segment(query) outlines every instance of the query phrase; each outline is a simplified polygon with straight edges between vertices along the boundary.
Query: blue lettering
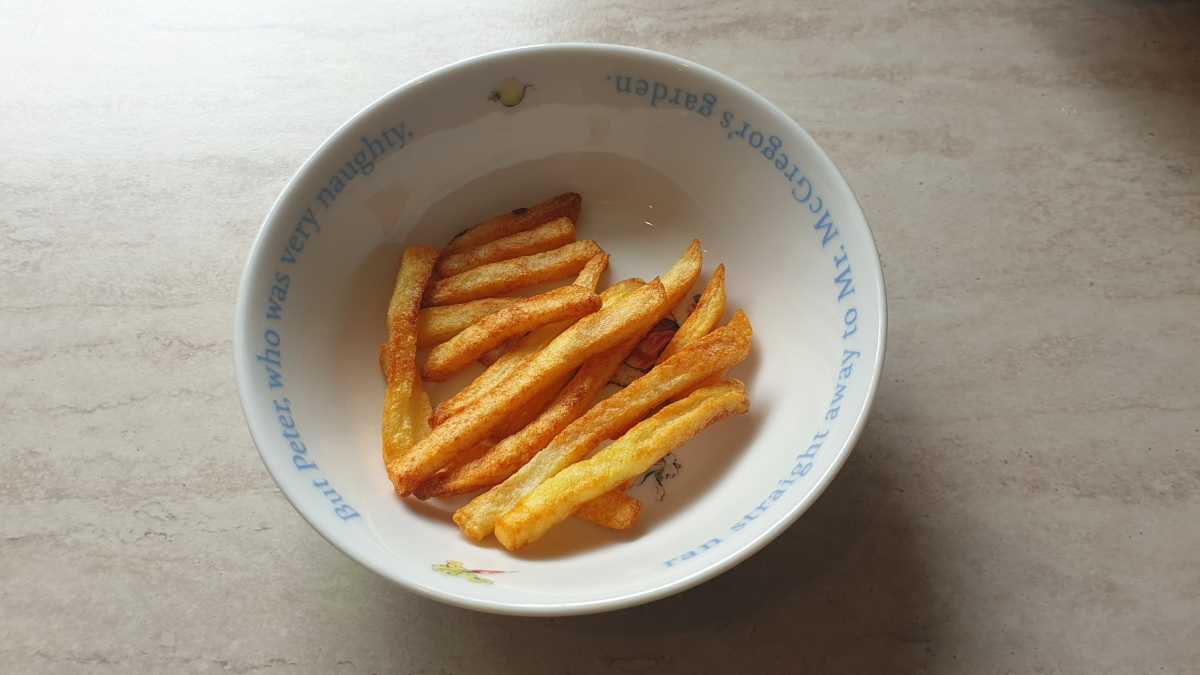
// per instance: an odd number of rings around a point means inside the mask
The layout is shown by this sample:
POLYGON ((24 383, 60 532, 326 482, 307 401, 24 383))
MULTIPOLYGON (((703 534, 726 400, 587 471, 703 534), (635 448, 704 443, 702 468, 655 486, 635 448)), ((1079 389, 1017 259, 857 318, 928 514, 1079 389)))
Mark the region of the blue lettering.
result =
POLYGON ((344 521, 359 517, 361 516, 357 511, 347 504, 344 504, 335 506, 334 513, 344 521))
POLYGON ((395 147, 404 148, 407 138, 412 135, 406 131, 404 122, 399 125, 399 130, 395 127, 391 127, 382 131, 383 140, 387 142, 389 147, 395 147))
POLYGON ((323 188, 318 192, 317 198, 325 208, 329 208, 336 198, 336 195, 328 188, 323 188))
POLYGON ((653 85, 650 98, 650 103, 651 107, 656 107, 658 101, 663 100, 667 97, 668 91, 667 87, 661 83, 655 82, 653 85))
MULTIPOLYGON (((814 230, 823 231, 822 235, 821 244, 823 248, 831 241, 838 236, 839 232, 836 228, 834 223, 828 210, 826 210, 814 226, 814 230)), ((793 188, 793 196, 796 192, 793 188)))
POLYGON ((835 284, 841 285, 838 296, 839 302, 854 294, 855 290, 853 284, 853 279, 851 275, 852 270, 848 266, 835 277, 835 284))

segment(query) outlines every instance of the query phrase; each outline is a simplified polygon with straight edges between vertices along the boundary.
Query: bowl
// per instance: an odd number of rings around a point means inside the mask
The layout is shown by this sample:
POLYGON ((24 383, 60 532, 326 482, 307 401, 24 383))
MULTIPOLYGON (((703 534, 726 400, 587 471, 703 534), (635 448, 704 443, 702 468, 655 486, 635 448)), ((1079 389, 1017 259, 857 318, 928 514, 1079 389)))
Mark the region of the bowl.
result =
MULTIPOLYGON (((521 615, 568 615, 609 610, 643 603, 687 589, 736 565, 779 535, 813 503, 844 463, 863 427, 879 379, 885 340, 885 295, 880 265, 868 225, 844 177, 808 133, 767 100, 728 77, 680 58, 636 48, 591 44, 559 44, 512 49, 468 59, 417 78, 371 104, 333 133, 299 169, 270 210, 249 255, 240 286, 235 319, 235 372, 249 429, 269 472, 299 513, 336 548, 380 575, 429 598, 476 610, 521 615), (584 195, 578 236, 597 240, 612 257, 607 282, 635 275, 648 279, 666 270, 694 237, 702 241, 706 257, 703 281, 719 262, 726 263, 729 307, 746 309, 756 331, 752 356, 730 374, 748 383, 751 412, 722 422, 685 445, 630 490, 644 505, 639 525, 618 533, 572 519, 529 548, 511 554, 491 540, 477 545, 461 535, 448 516, 460 502, 396 498, 380 458, 380 415, 384 391, 376 351, 386 335, 384 317, 402 246, 411 243, 442 244, 459 231, 487 217, 568 191, 584 195)), ((451 391, 433 388, 435 400, 451 391)))

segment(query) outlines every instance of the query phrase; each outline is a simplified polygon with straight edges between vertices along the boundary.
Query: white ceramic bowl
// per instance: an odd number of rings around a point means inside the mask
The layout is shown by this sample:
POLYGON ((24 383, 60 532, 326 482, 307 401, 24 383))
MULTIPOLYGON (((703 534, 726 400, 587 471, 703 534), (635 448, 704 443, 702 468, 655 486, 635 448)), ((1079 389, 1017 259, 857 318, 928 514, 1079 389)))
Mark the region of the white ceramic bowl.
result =
POLYGON ((305 162, 272 207, 252 250, 240 285, 235 327, 236 372, 248 426, 272 477, 303 517, 335 546, 370 569, 420 594, 463 607, 510 614, 557 615, 597 612, 648 602, 696 585, 744 560, 788 527, 816 499, 844 462, 863 427, 881 369, 885 332, 885 298, 880 266, 868 226, 848 185, 825 153, 795 121, 746 87, 705 67, 660 53, 617 46, 573 44, 521 48, 472 58, 417 78, 367 107, 337 131, 305 162), (675 454, 683 468, 659 490, 653 479, 632 490, 645 503, 640 524, 627 533, 608 532, 582 522, 566 522, 528 550, 512 554, 492 542, 477 546, 461 535, 448 516, 456 503, 401 501, 392 492, 380 456, 380 414, 383 392, 376 351, 385 334, 384 316, 402 244, 441 244, 470 223, 566 191, 585 196, 579 236, 598 240, 613 258, 608 278, 651 277, 667 269, 693 237, 704 242, 706 278, 719 261, 727 264, 730 308, 745 308, 755 328, 754 354, 732 373, 749 384, 752 411, 715 425, 675 454))

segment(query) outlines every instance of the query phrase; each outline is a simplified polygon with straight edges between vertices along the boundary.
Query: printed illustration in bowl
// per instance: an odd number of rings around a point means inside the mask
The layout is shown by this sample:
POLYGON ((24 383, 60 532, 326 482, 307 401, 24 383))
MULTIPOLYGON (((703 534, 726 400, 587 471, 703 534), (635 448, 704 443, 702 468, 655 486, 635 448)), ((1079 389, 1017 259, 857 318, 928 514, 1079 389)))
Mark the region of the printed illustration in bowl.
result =
MULTIPOLYGON (((333 134, 300 169, 272 207, 251 252, 240 286, 235 326, 236 372, 248 425, 268 469, 294 507, 331 543, 362 564, 409 589, 451 604, 489 612, 530 615, 582 614, 641 604, 687 589, 739 563, 777 536, 812 504, 844 463, 865 423, 883 361, 886 315, 883 279, 870 231, 849 186, 823 151, 797 123, 747 87, 704 67, 667 55, 629 47, 571 44, 521 48, 476 57, 419 77, 369 106, 333 134), (752 355, 729 374, 747 383, 751 410, 712 427, 645 472, 629 491, 644 504, 636 527, 618 533, 572 518, 529 547, 510 553, 490 539, 476 544, 461 534, 449 516, 466 498, 421 501, 396 497, 381 458, 380 425, 384 391, 378 356, 400 252, 408 243, 440 246, 462 230, 494 215, 570 191, 584 195, 577 236, 598 241, 612 258, 604 283, 664 273, 694 238, 703 241, 705 263, 697 294, 718 264, 725 263, 729 310, 744 309, 754 324, 752 355)), ((481 372, 479 366, 429 392, 437 402, 481 372)))

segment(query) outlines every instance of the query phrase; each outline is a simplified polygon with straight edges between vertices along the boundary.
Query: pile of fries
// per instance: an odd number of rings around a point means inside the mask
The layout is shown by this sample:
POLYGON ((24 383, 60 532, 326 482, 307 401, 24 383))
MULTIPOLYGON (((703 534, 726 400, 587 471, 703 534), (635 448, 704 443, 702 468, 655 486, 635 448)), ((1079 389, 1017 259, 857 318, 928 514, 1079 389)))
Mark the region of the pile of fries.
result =
POLYGON ((469 538, 479 541, 494 533, 502 545, 513 551, 540 539, 553 526, 573 516, 613 529, 630 528, 636 521, 642 504, 625 492, 631 481, 713 422, 749 410, 745 386, 724 373, 749 355, 752 333, 749 319, 739 310, 721 327, 726 303, 724 266, 719 266, 687 316, 648 370, 614 394, 597 402, 602 390, 654 327, 690 296, 704 262, 699 241, 694 241, 668 271, 648 282, 630 278, 597 292, 609 258, 595 241, 575 239, 582 196, 572 192, 492 218, 458 235, 441 251, 420 245, 405 249, 387 314, 388 340, 380 349, 380 365, 387 382, 382 425, 384 463, 397 494, 421 499, 481 493, 454 513, 453 520, 469 538), (477 360, 491 363, 470 385, 434 408, 422 383, 445 380, 477 360), (574 277, 570 284, 529 297, 503 297, 513 291, 574 277), (429 348, 424 363, 418 366, 417 351, 429 348))

